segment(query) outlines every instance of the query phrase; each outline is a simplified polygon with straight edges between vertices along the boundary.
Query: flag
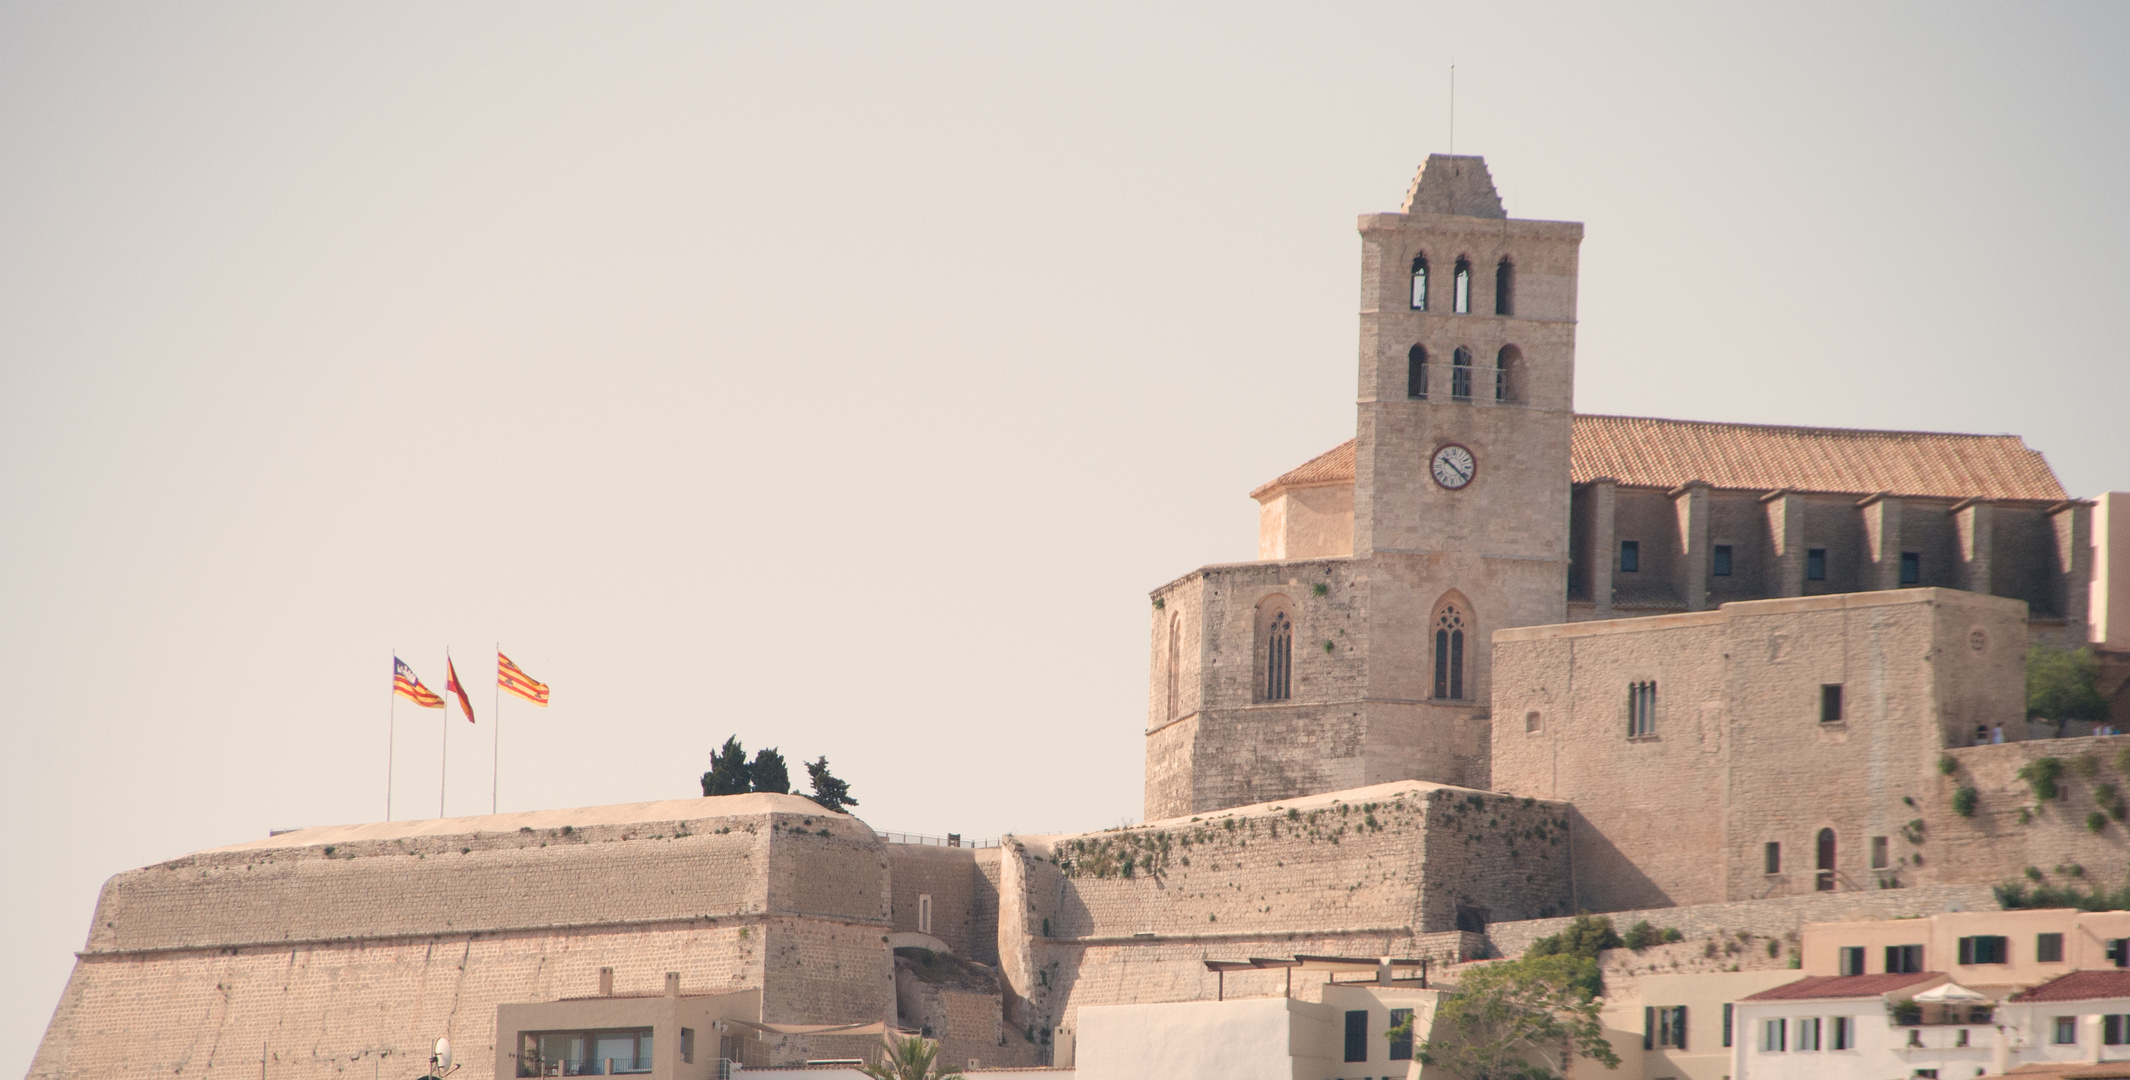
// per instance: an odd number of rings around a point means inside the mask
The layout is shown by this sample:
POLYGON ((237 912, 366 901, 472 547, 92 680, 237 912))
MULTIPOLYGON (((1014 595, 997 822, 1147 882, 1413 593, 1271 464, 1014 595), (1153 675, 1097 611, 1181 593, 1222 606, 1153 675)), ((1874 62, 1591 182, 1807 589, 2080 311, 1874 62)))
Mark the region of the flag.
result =
POLYGON ((549 689, 547 685, 534 680, 499 651, 497 655, 498 686, 533 704, 545 707, 549 702, 549 689))
POLYGON ((447 692, 455 694, 469 723, 475 722, 473 710, 466 692, 456 676, 455 667, 447 653, 447 692))
POLYGON ((418 677, 409 666, 394 656, 394 692, 425 708, 445 708, 444 700, 422 684, 418 677))

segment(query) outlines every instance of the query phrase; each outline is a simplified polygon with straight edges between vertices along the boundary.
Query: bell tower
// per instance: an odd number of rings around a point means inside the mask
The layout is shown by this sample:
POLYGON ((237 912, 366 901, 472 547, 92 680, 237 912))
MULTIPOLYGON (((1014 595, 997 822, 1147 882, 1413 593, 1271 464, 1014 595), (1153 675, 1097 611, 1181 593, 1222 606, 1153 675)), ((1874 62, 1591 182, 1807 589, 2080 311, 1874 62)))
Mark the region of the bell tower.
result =
POLYGON ((1370 698, 1431 703, 1479 715, 1489 707, 1489 635, 1498 628, 1565 622, 1569 539, 1570 451, 1579 223, 1511 219, 1506 215, 1482 157, 1432 155, 1416 176, 1401 213, 1364 215, 1358 222, 1363 244, 1353 555, 1371 562, 1370 698))

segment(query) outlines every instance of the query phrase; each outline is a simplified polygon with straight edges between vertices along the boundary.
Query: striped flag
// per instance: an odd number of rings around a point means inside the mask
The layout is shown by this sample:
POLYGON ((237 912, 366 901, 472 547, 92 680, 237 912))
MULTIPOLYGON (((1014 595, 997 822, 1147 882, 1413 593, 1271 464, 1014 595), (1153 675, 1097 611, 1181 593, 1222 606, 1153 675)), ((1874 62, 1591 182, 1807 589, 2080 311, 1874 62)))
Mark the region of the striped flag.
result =
POLYGON ((447 654, 447 692, 455 694, 469 723, 475 722, 473 710, 466 692, 456 675, 455 666, 447 654))
POLYGON ((421 707, 442 709, 446 707, 445 701, 421 683, 418 677, 406 663, 394 656, 394 692, 421 707))
POLYGON ((529 702, 544 707, 549 704, 549 687, 531 678, 507 657, 498 652, 497 657, 498 683, 500 687, 529 702))

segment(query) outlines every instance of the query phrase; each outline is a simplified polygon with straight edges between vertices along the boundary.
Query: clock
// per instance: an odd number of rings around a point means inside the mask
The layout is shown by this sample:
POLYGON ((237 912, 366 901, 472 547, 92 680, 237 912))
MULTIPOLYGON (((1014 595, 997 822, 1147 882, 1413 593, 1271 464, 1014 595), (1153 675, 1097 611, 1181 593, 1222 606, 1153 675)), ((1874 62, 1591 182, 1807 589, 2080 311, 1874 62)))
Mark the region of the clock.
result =
POLYGON ((1450 490, 1458 490, 1468 485, 1476 475, 1476 458, 1470 450, 1458 444, 1450 443, 1439 447, 1432 457, 1431 472, 1434 479, 1441 487, 1450 490))

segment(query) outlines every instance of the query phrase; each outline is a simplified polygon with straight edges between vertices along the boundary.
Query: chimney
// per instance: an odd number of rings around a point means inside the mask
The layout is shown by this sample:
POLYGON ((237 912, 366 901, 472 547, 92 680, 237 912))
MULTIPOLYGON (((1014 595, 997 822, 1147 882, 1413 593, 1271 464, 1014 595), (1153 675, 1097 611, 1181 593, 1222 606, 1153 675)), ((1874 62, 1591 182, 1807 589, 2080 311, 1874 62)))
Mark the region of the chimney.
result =
POLYGON ((601 967, 599 971, 599 996, 606 997, 613 995, 614 969, 610 967, 601 967))
POLYGON ((665 996, 669 998, 676 998, 680 996, 680 972, 666 972, 665 977, 665 996))

